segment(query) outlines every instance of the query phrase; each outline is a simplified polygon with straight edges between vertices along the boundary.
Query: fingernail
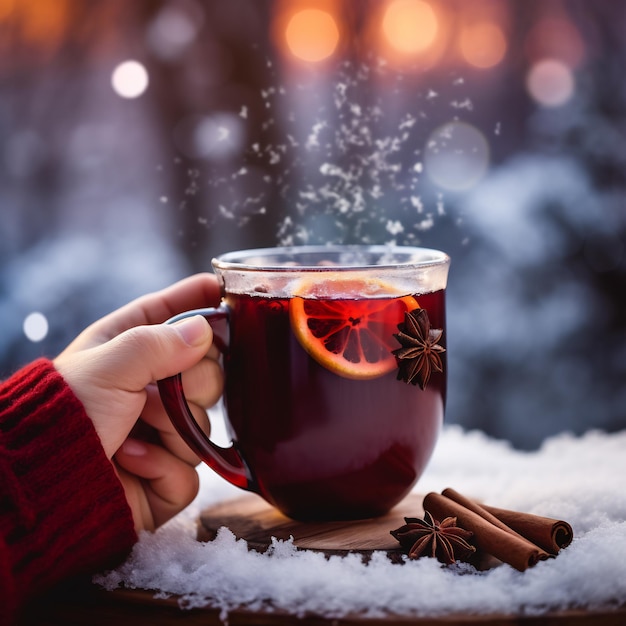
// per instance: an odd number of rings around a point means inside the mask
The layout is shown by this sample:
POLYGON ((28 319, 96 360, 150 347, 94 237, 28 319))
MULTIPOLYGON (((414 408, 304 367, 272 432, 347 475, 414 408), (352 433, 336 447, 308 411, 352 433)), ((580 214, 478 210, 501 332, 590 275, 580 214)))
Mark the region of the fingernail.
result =
POLYGON ((146 454, 148 450, 146 445, 142 442, 136 439, 131 438, 127 438, 122 445, 120 449, 125 454, 132 456, 142 456, 146 454))
POLYGON ((195 315, 195 316, 178 321, 173 324, 185 342, 190 346, 198 346, 206 341, 209 326, 206 320, 200 315, 195 315))

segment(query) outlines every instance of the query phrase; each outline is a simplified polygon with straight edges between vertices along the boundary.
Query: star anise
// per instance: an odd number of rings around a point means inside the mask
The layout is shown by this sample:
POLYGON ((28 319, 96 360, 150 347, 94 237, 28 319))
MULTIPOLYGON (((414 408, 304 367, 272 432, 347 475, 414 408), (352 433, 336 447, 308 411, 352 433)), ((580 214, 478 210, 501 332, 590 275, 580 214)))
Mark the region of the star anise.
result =
POLYGON ((408 552, 409 558, 416 559, 425 556, 436 558, 441 562, 447 564, 454 564, 457 560, 464 561, 477 549, 466 541, 473 536, 472 532, 461 528, 456 525, 457 517, 447 517, 441 522, 433 518, 429 512, 425 511, 424 519, 414 518, 405 518, 406 525, 390 532, 392 536, 399 541, 404 550, 408 552))
POLYGON ((429 382, 432 372, 443 372, 443 366, 440 354, 446 351, 439 343, 443 333, 443 329, 431 329, 427 311, 421 307, 405 313, 405 322, 398 325, 399 333, 394 335, 402 347, 392 351, 399 362, 398 380, 417 385, 423 390, 429 382))

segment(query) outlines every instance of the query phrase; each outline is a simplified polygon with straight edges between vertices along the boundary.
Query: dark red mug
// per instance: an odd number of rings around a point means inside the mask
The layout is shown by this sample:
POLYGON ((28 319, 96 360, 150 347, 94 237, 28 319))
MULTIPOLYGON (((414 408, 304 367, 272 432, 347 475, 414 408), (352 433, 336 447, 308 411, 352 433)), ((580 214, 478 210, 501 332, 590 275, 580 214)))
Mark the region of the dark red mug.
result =
POLYGON ((409 492, 422 473, 434 449, 443 420, 446 391, 445 290, 450 258, 442 252, 425 248, 378 246, 304 246, 231 252, 213 260, 213 267, 221 284, 223 298, 219 307, 186 312, 171 319, 169 323, 200 313, 212 324, 216 344, 222 353, 225 376, 224 400, 226 425, 233 444, 228 448, 215 445, 196 422, 185 399, 180 375, 159 381, 160 395, 169 416, 186 443, 217 473, 240 488, 257 493, 289 517, 302 520, 333 520, 366 518, 384 514, 409 492))

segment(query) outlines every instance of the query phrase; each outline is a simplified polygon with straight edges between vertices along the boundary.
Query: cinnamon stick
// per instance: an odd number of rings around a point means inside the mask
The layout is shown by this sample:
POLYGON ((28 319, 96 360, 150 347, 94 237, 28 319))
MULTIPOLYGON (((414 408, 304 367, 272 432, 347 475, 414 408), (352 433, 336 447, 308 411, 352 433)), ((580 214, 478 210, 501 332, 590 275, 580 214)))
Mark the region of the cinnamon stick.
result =
POLYGON ((552 555, 557 554, 560 549, 570 544, 573 537, 573 532, 571 527, 567 522, 520 512, 513 511, 485 505, 480 505, 451 488, 443 489, 442 494, 469 508, 501 528, 515 532, 527 539, 552 555))
POLYGON ((428 511, 435 517, 441 520, 448 516, 456 517, 459 526, 474 533, 473 540, 478 549, 489 554, 521 571, 536 564, 540 560, 549 559, 549 554, 501 522, 494 516, 472 501, 461 496, 452 490, 445 490, 446 495, 431 492, 425 496, 423 504, 424 509, 428 511), (463 505, 451 498, 450 495, 463 501, 463 505))
POLYGON ((531 514, 508 510, 482 504, 483 508, 502 522, 537 545, 550 554, 556 555, 560 549, 567 547, 573 539, 573 531, 571 525, 564 521, 531 514))
POLYGON ((467 508, 488 521, 495 526, 507 532, 515 532, 507 525, 476 502, 464 496, 452 488, 447 488, 442 491, 442 495, 467 508))

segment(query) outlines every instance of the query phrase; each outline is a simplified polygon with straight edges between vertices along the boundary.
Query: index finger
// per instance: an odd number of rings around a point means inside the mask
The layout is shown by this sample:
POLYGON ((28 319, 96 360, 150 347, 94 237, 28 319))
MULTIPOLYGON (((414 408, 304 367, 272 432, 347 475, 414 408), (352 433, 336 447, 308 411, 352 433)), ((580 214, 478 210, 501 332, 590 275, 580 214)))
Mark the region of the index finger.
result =
POLYGON ((208 273, 200 273, 184 279, 164 289, 138 298, 100 319, 91 326, 90 331, 101 341, 106 341, 135 326, 155 324, 164 322, 175 315, 189 310, 206 307, 217 306, 220 300, 220 289, 215 275, 208 273))

